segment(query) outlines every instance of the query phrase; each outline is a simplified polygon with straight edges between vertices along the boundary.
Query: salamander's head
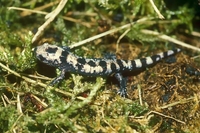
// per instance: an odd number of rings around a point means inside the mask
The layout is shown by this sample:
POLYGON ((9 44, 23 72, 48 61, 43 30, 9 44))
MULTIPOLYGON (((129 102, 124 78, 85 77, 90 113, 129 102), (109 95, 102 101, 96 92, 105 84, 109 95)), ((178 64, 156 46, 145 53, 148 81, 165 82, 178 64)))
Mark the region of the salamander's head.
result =
POLYGON ((59 47, 55 45, 51 45, 47 43, 44 43, 44 44, 33 49, 37 59, 46 64, 52 66, 56 67, 60 65, 61 63, 62 65, 62 61, 61 58, 63 58, 63 54, 66 53, 65 49, 64 49, 61 47, 59 47))

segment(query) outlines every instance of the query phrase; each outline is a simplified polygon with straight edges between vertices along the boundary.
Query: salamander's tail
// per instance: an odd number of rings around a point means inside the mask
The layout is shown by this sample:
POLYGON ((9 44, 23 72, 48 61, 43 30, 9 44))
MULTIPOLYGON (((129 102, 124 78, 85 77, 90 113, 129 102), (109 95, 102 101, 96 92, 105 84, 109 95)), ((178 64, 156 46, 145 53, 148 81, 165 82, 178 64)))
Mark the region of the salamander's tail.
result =
POLYGON ((137 59, 132 61, 132 64, 134 64, 136 68, 144 68, 152 65, 156 63, 162 59, 176 54, 177 53, 181 51, 180 49, 177 49, 173 50, 169 50, 165 52, 159 53, 150 57, 146 57, 141 59, 137 59))
POLYGON ((131 71, 137 70, 139 69, 148 67, 155 64, 161 60, 161 59, 174 55, 182 50, 180 49, 175 49, 173 50, 169 50, 165 52, 159 53, 155 55, 139 59, 131 60, 124 60, 118 61, 118 64, 120 64, 124 67, 122 67, 123 70, 122 71, 126 70, 131 71))

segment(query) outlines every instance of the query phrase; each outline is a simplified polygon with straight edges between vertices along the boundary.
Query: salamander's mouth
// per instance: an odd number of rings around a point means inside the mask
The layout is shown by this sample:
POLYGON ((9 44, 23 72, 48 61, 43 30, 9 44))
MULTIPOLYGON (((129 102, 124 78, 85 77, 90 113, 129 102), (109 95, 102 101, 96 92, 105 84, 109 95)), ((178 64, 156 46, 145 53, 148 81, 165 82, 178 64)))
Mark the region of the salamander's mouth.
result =
POLYGON ((31 50, 33 54, 34 58, 37 54, 36 55, 37 47, 33 48, 31 50))
POLYGON ((36 48, 32 48, 32 50, 35 57, 36 55, 36 58, 42 62, 46 61, 45 60, 45 58, 41 55, 37 53, 38 47, 34 47, 36 48))
POLYGON ((33 48, 31 50, 35 55, 37 48, 37 47, 33 48))
POLYGON ((37 55, 39 56, 35 56, 42 62, 47 63, 46 59, 41 55, 37 55))

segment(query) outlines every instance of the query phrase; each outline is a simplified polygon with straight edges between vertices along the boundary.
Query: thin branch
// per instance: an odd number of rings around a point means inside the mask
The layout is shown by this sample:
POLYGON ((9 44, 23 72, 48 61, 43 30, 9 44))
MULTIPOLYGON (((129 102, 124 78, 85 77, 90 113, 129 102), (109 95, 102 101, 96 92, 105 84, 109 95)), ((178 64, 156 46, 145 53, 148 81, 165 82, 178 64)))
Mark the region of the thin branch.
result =
POLYGON ((30 13, 34 13, 46 15, 49 14, 47 12, 36 10, 27 9, 18 7, 8 7, 8 10, 16 10, 25 11, 30 13))
POLYGON ((139 99, 140 105, 143 105, 142 94, 141 90, 141 86, 138 84, 137 86, 139 99))
POLYGON ((152 113, 162 116, 166 118, 168 118, 176 121, 183 124, 187 124, 185 122, 177 119, 173 117, 166 115, 163 114, 155 111, 150 111, 148 114, 148 115, 152 113))
POLYGON ((155 11, 158 15, 160 19, 164 19, 164 17, 160 12, 154 3, 153 0, 149 0, 155 11))
POLYGON ((184 47, 197 51, 199 51, 200 53, 200 48, 196 47, 186 43, 180 41, 169 36, 162 34, 159 33, 154 31, 146 30, 141 30, 141 32, 147 34, 154 35, 161 39, 171 42, 172 42, 181 46, 184 47))
MULTIPOLYGON (((38 11, 45 10, 45 9, 53 6, 59 3, 60 1, 61 0, 58 0, 48 3, 45 4, 40 6, 33 9, 32 11, 38 11)), ((24 11, 19 14, 23 17, 27 16, 32 14, 32 12, 28 11, 27 13, 27 10, 24 11)))
POLYGON ((130 28, 132 26, 137 23, 140 23, 145 22, 151 18, 142 18, 144 19, 140 19, 135 22, 132 22, 128 24, 124 25, 120 27, 115 28, 110 30, 94 36, 79 42, 71 45, 71 46, 68 47, 73 48, 80 46, 84 44, 92 41, 102 37, 116 32, 126 28, 130 28))
MULTIPOLYGON (((67 96, 73 96, 73 94, 68 92, 63 91, 57 88, 52 87, 47 85, 40 82, 38 82, 36 81, 21 75, 18 73, 12 70, 4 65, 0 62, 0 67, 1 67, 7 71, 15 75, 16 76, 21 78, 28 82, 33 84, 38 85, 45 88, 50 90, 54 89, 54 91, 58 92, 67 96)), ((79 96, 78 98, 77 96, 77 99, 82 100, 86 99, 84 98, 79 96)))
POLYGON ((17 94, 17 107, 18 113, 23 113, 21 105, 20 96, 21 95, 17 94))
POLYGON ((34 36, 32 40, 32 43, 36 41, 39 37, 40 36, 41 36, 44 30, 55 18, 60 12, 64 7, 66 4, 68 0, 61 0, 59 4, 55 10, 45 16, 45 17, 47 20, 43 25, 39 27, 37 32, 34 36))
MULTIPOLYGON (((9 10, 18 10, 22 11, 26 12, 24 11, 29 12, 26 14, 31 13, 35 13, 45 15, 50 14, 47 12, 37 10, 33 10, 24 8, 14 7, 8 7, 9 10)), ((91 28, 91 24, 86 22, 83 22, 83 21, 72 18, 71 17, 61 16, 61 18, 63 18, 65 20, 70 21, 76 23, 78 23, 89 28, 90 26, 91 28)), ((22 15, 23 17, 25 16, 23 15, 22 15)))
POLYGON ((126 30, 118 39, 116 45, 116 50, 118 53, 119 49, 119 44, 121 40, 131 29, 130 28, 126 30))
POLYGON ((174 102, 160 107, 157 107, 160 109, 164 109, 178 105, 178 104, 182 104, 190 102, 194 100, 196 98, 194 97, 189 97, 191 98, 183 99, 179 101, 174 102))

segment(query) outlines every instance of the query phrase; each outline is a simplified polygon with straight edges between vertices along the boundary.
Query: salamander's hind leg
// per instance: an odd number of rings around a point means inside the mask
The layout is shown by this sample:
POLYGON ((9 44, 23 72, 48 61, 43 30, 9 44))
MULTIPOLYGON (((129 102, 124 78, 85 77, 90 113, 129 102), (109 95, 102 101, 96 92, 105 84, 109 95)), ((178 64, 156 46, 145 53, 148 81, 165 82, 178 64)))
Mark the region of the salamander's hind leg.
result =
POLYGON ((65 76, 65 72, 67 72, 65 70, 61 70, 61 71, 60 75, 55 78, 49 85, 53 86, 54 84, 58 83, 63 80, 65 76))
POLYGON ((126 79, 120 74, 122 73, 117 73, 114 75, 119 82, 120 86, 120 88, 118 92, 119 95, 123 97, 128 97, 126 86, 126 79))

